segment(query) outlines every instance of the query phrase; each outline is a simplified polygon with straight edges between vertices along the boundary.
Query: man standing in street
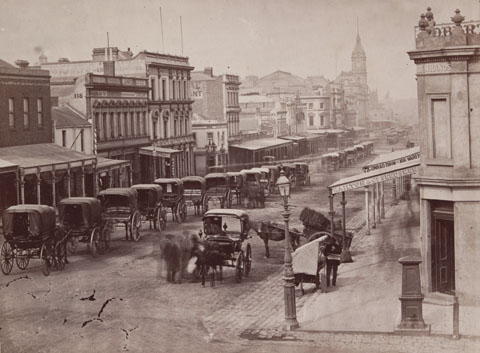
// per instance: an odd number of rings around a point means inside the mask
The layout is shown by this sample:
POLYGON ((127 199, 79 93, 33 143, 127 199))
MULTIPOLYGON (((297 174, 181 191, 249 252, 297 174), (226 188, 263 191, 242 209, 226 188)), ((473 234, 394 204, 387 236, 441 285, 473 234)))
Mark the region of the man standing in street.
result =
POLYGON ((340 264, 340 255, 343 248, 333 239, 333 241, 328 244, 325 249, 326 262, 327 268, 327 276, 326 274, 327 287, 331 286, 330 285, 330 275, 333 274, 332 281, 332 285, 336 287, 336 283, 338 267, 340 264))

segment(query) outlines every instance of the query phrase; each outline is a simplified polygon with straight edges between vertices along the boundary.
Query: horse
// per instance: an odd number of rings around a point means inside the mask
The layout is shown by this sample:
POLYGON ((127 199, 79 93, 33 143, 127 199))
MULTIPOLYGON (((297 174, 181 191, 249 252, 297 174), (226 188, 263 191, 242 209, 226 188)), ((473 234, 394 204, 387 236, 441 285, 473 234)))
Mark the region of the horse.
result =
MULTIPOLYGON (((250 221, 250 228, 254 230, 260 238, 264 241, 265 247, 265 257, 268 258, 270 257, 268 242, 269 240, 276 241, 281 241, 285 239, 285 231, 284 227, 276 223, 268 221, 269 222, 260 222, 250 221)), ((293 250, 294 250, 299 246, 300 242, 300 236, 303 234, 293 227, 289 232, 289 236, 291 245, 293 250)))
POLYGON ((215 286, 216 277, 218 277, 220 282, 222 282, 223 272, 223 264, 226 258, 225 254, 220 250, 222 250, 219 244, 214 242, 202 241, 201 236, 195 236, 195 243, 189 265, 189 272, 193 272, 195 276, 200 278, 202 286, 205 287, 205 279, 209 270, 211 270, 211 287, 215 286), (218 267, 218 273, 216 272, 218 267))
POLYGON ((177 273, 180 273, 180 277, 177 283, 181 283, 185 270, 192 255, 192 251, 196 245, 196 241, 194 236, 189 236, 185 234, 181 235, 166 234, 159 240, 160 250, 160 258, 165 262, 167 271, 166 280, 169 282, 175 283, 175 277, 177 273))

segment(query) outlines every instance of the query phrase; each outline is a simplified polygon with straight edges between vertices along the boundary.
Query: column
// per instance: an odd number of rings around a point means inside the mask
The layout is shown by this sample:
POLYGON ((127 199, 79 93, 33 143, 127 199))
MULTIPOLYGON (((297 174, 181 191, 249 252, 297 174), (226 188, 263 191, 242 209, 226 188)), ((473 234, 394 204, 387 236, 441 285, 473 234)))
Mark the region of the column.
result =
POLYGON ((380 224, 381 224, 381 219, 380 202, 380 197, 381 199, 380 192, 380 183, 378 183, 375 185, 376 191, 376 207, 377 223, 380 224))
POLYGON ((369 188, 367 185, 365 188, 365 203, 366 221, 366 235, 370 235, 370 231, 369 212, 369 188))
POLYGON ((52 172, 51 170, 52 178, 52 205, 55 209, 56 205, 56 194, 55 171, 55 166, 52 166, 52 172))
POLYGON ((37 172, 36 175, 37 180, 36 181, 37 200, 37 204, 41 204, 41 179, 40 172, 37 172))
POLYGON ((381 198, 380 201, 380 210, 381 218, 385 219, 385 209, 384 204, 385 206, 384 199, 384 182, 381 182, 380 187, 381 198))
POLYGON ((25 181, 24 177, 25 177, 23 169, 20 169, 19 174, 20 193, 20 204, 24 204, 25 202, 25 181))
POLYGON ((396 205, 398 203, 397 196, 397 186, 396 179, 393 179, 392 182, 392 190, 393 196, 392 205, 396 205))
POLYGON ((85 197, 85 171, 84 164, 82 161, 81 172, 80 170, 81 182, 81 193, 82 197, 85 197))
POLYGON ((68 165, 65 179, 67 184, 67 197, 71 197, 71 184, 70 165, 68 165))
POLYGON ((376 184, 372 185, 372 210, 373 220, 372 229, 376 229, 376 201, 375 194, 376 184))

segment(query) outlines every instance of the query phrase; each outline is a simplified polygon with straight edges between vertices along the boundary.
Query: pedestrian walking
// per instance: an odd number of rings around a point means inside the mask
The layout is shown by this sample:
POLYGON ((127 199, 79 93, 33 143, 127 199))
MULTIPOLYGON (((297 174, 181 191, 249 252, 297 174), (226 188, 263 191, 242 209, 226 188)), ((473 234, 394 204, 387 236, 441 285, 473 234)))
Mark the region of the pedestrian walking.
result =
POLYGON ((335 241, 333 241, 327 245, 325 249, 326 262, 327 268, 327 273, 326 277, 327 287, 331 286, 330 285, 330 279, 332 274, 332 280, 331 282, 333 286, 336 286, 337 272, 338 274, 338 267, 340 264, 341 246, 335 241))

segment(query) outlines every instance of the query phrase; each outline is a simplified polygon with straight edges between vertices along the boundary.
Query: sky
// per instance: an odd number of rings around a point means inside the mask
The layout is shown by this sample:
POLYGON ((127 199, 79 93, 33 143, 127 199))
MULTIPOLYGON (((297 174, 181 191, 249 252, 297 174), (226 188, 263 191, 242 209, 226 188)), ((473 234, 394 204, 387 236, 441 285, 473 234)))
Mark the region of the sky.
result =
POLYGON ((190 64, 197 70, 213 66, 214 74, 229 73, 245 76, 254 75, 261 77, 277 70, 283 70, 301 77, 320 75, 332 80, 342 71, 351 71, 351 55, 357 35, 357 17, 360 37, 367 56, 368 82, 370 88, 377 89, 381 99, 388 93, 391 99, 416 98, 415 64, 409 60, 407 52, 414 49, 414 27, 427 7, 431 5, 437 24, 449 22, 457 7, 468 21, 480 19, 480 0, 222 0, 41 0, 0 0, 0 58, 12 63, 17 59, 25 59, 34 65, 42 51, 52 62, 63 56, 72 60, 90 60, 93 47, 106 47, 108 31, 111 45, 123 50, 130 48, 135 54, 142 50, 182 55, 180 15, 183 23, 183 55, 189 57, 190 64), (164 47, 162 45, 160 7, 162 11, 164 47))

